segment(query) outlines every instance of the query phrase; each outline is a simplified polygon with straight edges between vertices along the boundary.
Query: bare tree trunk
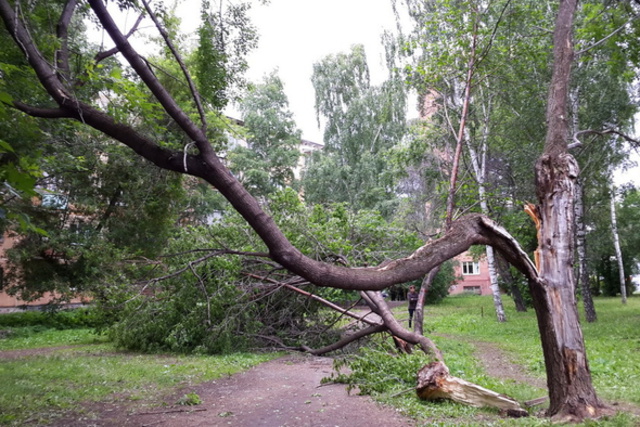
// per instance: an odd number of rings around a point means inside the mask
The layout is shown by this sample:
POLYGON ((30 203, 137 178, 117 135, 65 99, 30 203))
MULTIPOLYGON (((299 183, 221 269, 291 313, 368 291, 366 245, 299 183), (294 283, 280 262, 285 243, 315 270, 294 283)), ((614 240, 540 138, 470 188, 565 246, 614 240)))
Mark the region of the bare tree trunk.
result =
POLYGON ((416 307, 414 314, 413 327, 415 333, 423 336, 424 330, 424 308, 427 294, 434 280, 440 269, 440 266, 437 266, 426 274, 423 278, 416 307))
POLYGON ((420 334, 409 331, 401 326, 389 308, 386 302, 379 291, 362 291, 361 295, 365 300, 374 313, 379 315, 387 329, 395 336, 414 345, 419 345, 424 352, 431 355, 438 361, 442 361, 443 357, 441 352, 431 340, 420 334))
POLYGON ((486 246, 486 253, 490 278, 494 307, 496 311, 497 320, 500 322, 506 322, 507 320, 503 305, 495 267, 495 260, 494 251, 491 246, 486 246))
POLYGON ((578 257, 578 278, 581 288, 586 320, 591 323, 597 321, 597 315, 593 301, 589 280, 586 251, 586 233, 584 221, 583 188, 580 178, 576 183, 576 196, 575 210, 576 232, 576 246, 578 257))
POLYGON ((614 244, 619 273, 621 300, 623 304, 627 303, 625 276, 624 268, 617 227, 617 221, 615 205, 615 188, 612 184, 610 202, 611 216, 611 227, 614 244))
POLYGON ((574 228, 574 205, 575 183, 579 171, 577 162, 567 151, 569 137, 568 110, 567 104, 573 53, 572 28, 577 0, 561 0, 554 29, 554 62, 547 107, 547 134, 543 153, 536 163, 536 189, 539 204, 535 210, 534 219, 538 228, 538 244, 537 255, 539 278, 531 282, 533 301, 537 316, 545 363, 550 400, 549 415, 557 419, 569 421, 595 417, 601 414, 604 408, 593 387, 575 300, 575 279, 573 274, 574 228))

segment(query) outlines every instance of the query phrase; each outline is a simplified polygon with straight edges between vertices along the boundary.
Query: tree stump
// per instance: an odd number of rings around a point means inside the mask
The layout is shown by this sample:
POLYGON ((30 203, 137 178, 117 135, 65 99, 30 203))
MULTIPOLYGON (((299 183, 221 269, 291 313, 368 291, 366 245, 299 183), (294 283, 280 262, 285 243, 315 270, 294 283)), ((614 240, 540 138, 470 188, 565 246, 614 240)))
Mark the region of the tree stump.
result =
POLYGON ((519 417, 528 416, 528 412, 515 400, 507 396, 487 389, 459 378, 451 376, 447 367, 443 362, 432 362, 421 369, 418 373, 418 383, 416 389, 418 397, 424 400, 448 399, 461 403, 477 407, 493 407, 505 412, 508 416, 519 417))

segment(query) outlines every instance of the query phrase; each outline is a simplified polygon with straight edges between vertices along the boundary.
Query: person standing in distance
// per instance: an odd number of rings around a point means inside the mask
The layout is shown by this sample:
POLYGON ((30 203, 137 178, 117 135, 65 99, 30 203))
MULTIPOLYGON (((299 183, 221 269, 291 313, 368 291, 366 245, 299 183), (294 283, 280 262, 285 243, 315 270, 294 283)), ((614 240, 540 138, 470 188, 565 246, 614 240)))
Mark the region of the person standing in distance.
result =
POLYGON ((413 327, 412 326, 412 319, 417 305, 418 299, 418 294, 416 291, 415 285, 414 287, 413 285, 409 287, 409 291, 407 295, 407 298, 409 303, 408 307, 409 317, 409 328, 413 327))

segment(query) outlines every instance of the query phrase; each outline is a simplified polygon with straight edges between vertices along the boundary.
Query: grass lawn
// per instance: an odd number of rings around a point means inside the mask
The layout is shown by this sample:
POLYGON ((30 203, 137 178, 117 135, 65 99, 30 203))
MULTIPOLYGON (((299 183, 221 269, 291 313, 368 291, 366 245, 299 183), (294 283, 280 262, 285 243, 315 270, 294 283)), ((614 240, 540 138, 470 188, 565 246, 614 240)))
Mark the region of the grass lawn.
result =
MULTIPOLYGON (((591 370, 596 389, 601 397, 609 401, 624 400, 640 406, 640 309, 640 297, 631 297, 626 305, 622 305, 619 298, 596 298, 594 302, 599 320, 593 324, 582 320, 582 326, 591 370)), ((425 328, 436 333, 459 337, 474 341, 484 341, 494 343, 509 353, 532 374, 544 378, 545 373, 542 352, 535 314, 532 308, 526 313, 516 313, 512 302, 506 296, 503 300, 508 320, 504 325, 496 322, 491 297, 461 296, 446 298, 439 306, 427 306, 425 328)))
POLYGON ((0 350, 30 349, 37 347, 53 347, 73 344, 81 346, 15 359, 0 358, 0 425, 16 426, 25 424, 42 425, 70 410, 81 410, 82 402, 112 402, 120 400, 132 401, 154 399, 161 402, 164 395, 178 387, 187 387, 235 373, 278 356, 278 354, 251 354, 247 353, 216 356, 147 355, 118 352, 108 343, 92 343, 98 338, 88 330, 76 330, 59 331, 49 330, 27 336, 0 340, 0 350))
MULTIPOLYGON (((492 298, 469 295, 447 297, 443 302, 435 306, 427 306, 425 314, 425 335, 430 336, 441 349, 452 374, 489 388, 512 396, 521 401, 543 396, 544 392, 528 385, 488 377, 473 356, 475 342, 491 343, 505 351, 514 362, 522 366, 529 375, 544 378, 545 374, 542 352, 534 309, 524 313, 516 312, 513 303, 507 296, 503 297, 508 322, 501 324, 496 321, 492 298)), ((595 298, 598 322, 590 324, 583 320, 582 325, 595 388, 599 396, 608 403, 626 402, 640 408, 640 300, 640 296, 630 297, 626 305, 622 305, 619 298, 595 298)), ((412 395, 383 401, 399 406, 414 416, 442 416, 443 409, 437 405, 420 403, 412 395)), ((453 404, 445 404, 444 416, 459 420, 449 425, 494 425, 492 421, 471 421, 487 411, 466 408, 453 404)), ((584 424, 591 426, 640 426, 640 420, 627 415, 619 415, 614 418, 584 424)), ((548 425, 548 420, 531 418, 518 420, 501 420, 499 425, 548 425)), ((395 309, 400 319, 406 318, 406 307, 401 306, 395 309)))

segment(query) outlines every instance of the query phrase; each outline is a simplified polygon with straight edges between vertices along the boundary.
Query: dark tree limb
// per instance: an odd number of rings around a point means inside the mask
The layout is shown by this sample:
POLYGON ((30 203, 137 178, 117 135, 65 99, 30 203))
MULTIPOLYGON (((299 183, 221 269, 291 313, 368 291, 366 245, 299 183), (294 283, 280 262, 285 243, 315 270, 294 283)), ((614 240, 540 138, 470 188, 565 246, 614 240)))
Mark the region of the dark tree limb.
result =
MULTIPOLYGON (((116 47, 111 48, 111 49, 97 53, 94 57, 94 60, 96 64, 118 53, 119 49, 116 47)), ((123 36, 127 39, 131 37, 137 30, 145 15, 140 14, 131 29, 127 33, 127 34, 123 36)))
POLYGON ((373 325, 360 329, 355 332, 348 334, 337 342, 318 349, 312 349, 303 345, 302 349, 307 352, 314 355, 323 355, 343 348, 349 344, 370 335, 383 332, 387 330, 386 325, 373 325))
POLYGON ((266 277, 262 277, 258 275, 250 273, 244 273, 248 276, 263 281, 267 281, 274 284, 305 296, 318 302, 342 314, 350 317, 354 319, 370 325, 371 326, 380 326, 380 322, 375 322, 367 319, 363 316, 358 315, 331 302, 323 298, 309 292, 303 290, 293 285, 277 281, 277 280, 266 277))
POLYGON ((413 345, 418 345, 427 354, 432 355, 436 360, 443 361, 443 355, 433 342, 425 336, 417 334, 404 328, 397 320, 389 308, 386 302, 380 293, 381 292, 365 291, 361 293, 370 305, 371 309, 382 318, 384 324, 393 335, 413 345))
POLYGON ((77 4, 77 0, 70 0, 66 2, 56 28, 57 36, 60 42, 60 49, 56 51, 56 65, 61 70, 64 77, 68 79, 70 76, 68 43, 68 30, 71 19, 75 11, 77 4))
POLYGON ((66 118, 74 118, 74 115, 67 111, 63 109, 57 108, 46 108, 33 106, 25 104, 19 101, 14 100, 10 106, 32 117, 53 119, 66 118))
POLYGON ((624 133, 612 128, 606 128, 608 129, 598 130, 590 129, 584 130, 577 132, 573 135, 573 143, 568 145, 570 149, 574 146, 581 146, 582 142, 578 139, 582 135, 594 134, 600 136, 611 135, 611 134, 619 136, 625 140, 630 143, 636 148, 640 148, 640 141, 624 133))

